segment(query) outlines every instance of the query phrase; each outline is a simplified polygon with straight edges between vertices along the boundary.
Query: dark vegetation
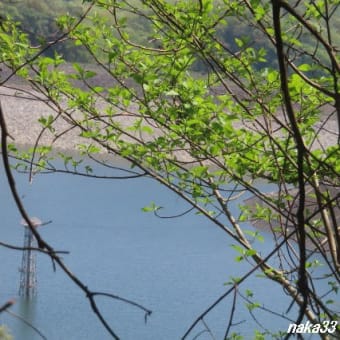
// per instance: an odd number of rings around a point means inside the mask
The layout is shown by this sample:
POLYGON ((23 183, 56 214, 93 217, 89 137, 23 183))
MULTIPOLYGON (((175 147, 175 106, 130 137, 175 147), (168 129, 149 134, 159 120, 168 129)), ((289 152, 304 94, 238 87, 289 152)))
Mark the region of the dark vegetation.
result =
MULTIPOLYGON (((55 39, 60 34, 60 30, 56 21, 56 18, 60 15, 67 13, 77 17, 82 13, 83 7, 80 1, 56 0, 57 1, 37 0, 21 0, 17 1, 5 1, 0 3, 0 13, 2 13, 3 17, 9 17, 20 23, 21 28, 28 34, 33 45, 43 45, 55 39)), ((65 41, 65 42, 47 51, 46 55, 52 56, 56 52, 62 54, 67 60, 83 62, 88 60, 85 50, 81 48, 74 48, 71 42, 65 41)))
MULTIPOLYGON (((57 0, 52 2, 47 0, 20 0, 16 1, 5 1, 0 3, 0 13, 3 13, 3 17, 10 17, 19 22, 22 28, 28 35, 33 44, 39 45, 43 45, 54 39, 62 33, 57 21, 58 17, 67 13, 75 17, 79 17, 83 11, 86 1, 74 0, 57 0)), ((267 56, 256 66, 261 67, 275 66, 276 61, 275 52, 273 47, 264 36, 262 32, 255 27, 251 27, 245 22, 234 16, 230 16, 223 20, 217 28, 217 37, 230 51, 234 52, 238 51, 241 45, 245 48, 252 47, 260 53, 267 56)), ((131 11, 125 10, 120 18, 122 24, 131 41, 137 44, 142 44, 150 40, 152 33, 151 23, 144 17, 135 14, 131 11)), ((67 40, 47 50, 45 54, 52 57, 56 52, 61 55, 66 61, 73 62, 92 62, 92 58, 83 46, 76 46, 71 42, 67 40)), ((198 58, 192 65, 193 70, 199 72, 207 72, 207 65, 198 58)), ((335 20, 334 37, 337 45, 340 46, 340 16, 339 19, 335 20)), ((305 43, 310 43, 310 52, 312 55, 314 46, 308 34, 301 32, 301 40, 305 43)), ((222 12, 223 1, 215 1, 216 13, 222 12)), ((100 15, 106 17, 109 22, 113 18, 105 11, 101 11, 100 15)), ((139 1, 131 1, 130 3, 138 5, 139 1)), ((319 58, 323 59, 326 55, 320 55, 319 58)), ((158 42, 154 40, 155 48, 158 42)), ((317 30, 322 30, 321 25, 317 30)), ((308 63, 308 57, 304 60, 308 63)))
MULTIPOLYGON (((17 1, 5 1, 0 3, 0 10, 4 18, 8 16, 19 22, 22 28, 28 35, 33 45, 43 45, 57 38, 62 32, 58 24, 58 17, 67 13, 77 18, 81 15, 86 1, 74 0, 58 0, 51 2, 47 0, 19 0, 17 1)), ((262 68, 270 66, 275 66, 276 60, 275 51, 273 47, 264 36, 262 32, 255 27, 251 27, 245 22, 234 16, 230 16, 223 20, 217 28, 217 39, 232 52, 237 52, 242 45, 244 49, 252 46, 261 55, 266 56, 257 66, 262 68)), ((143 44, 150 41, 152 34, 152 30, 150 22, 143 16, 137 15, 126 9, 119 19, 125 31, 129 36, 129 40, 137 44, 143 44)), ((92 58, 83 46, 75 46, 73 42, 66 40, 47 50, 45 54, 52 57, 56 53, 62 55, 65 60, 71 62, 92 62, 92 58)), ((207 72, 207 65, 198 58, 192 65, 193 70, 199 72, 207 72)), ((334 38, 338 46, 340 46, 340 17, 335 21, 334 32, 334 38)), ((312 55, 314 46, 308 34, 301 32, 301 41, 308 44, 310 41, 310 52, 312 55)), ((216 13, 222 12, 223 1, 215 1, 216 13)), ((100 16, 105 16, 109 22, 113 18, 105 11, 101 11, 100 16)), ((130 3, 138 5, 139 1, 131 1, 130 3)), ((326 56, 322 54, 318 57, 322 59, 326 56)), ((159 42, 154 41, 155 48, 159 42)), ((304 60, 308 63, 308 56, 304 60)), ((322 30, 321 25, 317 30, 322 30)), ((286 26, 289 27, 288 21, 286 26)))

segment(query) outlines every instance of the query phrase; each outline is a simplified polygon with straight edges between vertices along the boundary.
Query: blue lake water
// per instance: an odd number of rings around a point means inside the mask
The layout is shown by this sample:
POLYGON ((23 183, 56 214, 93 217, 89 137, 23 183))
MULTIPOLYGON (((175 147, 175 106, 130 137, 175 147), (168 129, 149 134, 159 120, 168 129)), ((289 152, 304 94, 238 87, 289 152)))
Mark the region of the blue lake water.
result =
MULTIPOLYGON (((143 312, 122 302, 98 297, 99 306, 112 327, 121 339, 164 340, 180 339, 193 321, 229 287, 224 285, 232 277, 241 276, 251 268, 247 263, 234 263, 235 251, 230 247, 234 242, 224 233, 203 217, 192 213, 176 219, 160 219, 149 213, 142 212, 141 208, 153 201, 167 208, 164 213, 179 213, 188 208, 186 203, 151 179, 117 180, 91 180, 81 177, 57 174, 36 176, 32 184, 28 183, 27 175, 16 174, 19 191, 31 216, 38 216, 42 221, 53 220, 52 224, 40 228, 42 236, 57 250, 68 250, 71 254, 62 256, 70 269, 92 290, 108 292, 138 302, 153 311, 146 324, 143 312)), ((16 299, 16 304, 9 310, 24 318, 41 331, 49 340, 74 339, 106 339, 110 338, 92 311, 84 295, 65 275, 59 268, 54 272, 49 258, 41 254, 37 255, 38 296, 28 303, 18 298, 19 270, 22 253, 0 247, 0 305, 9 299, 16 299)), ((0 204, 1 214, 0 237, 1 241, 17 245, 23 245, 23 229, 20 225, 20 217, 14 205, 1 166, 0 181, 0 204)), ((240 287, 242 293, 248 288, 253 290, 255 299, 279 312, 289 307, 289 300, 284 299, 280 288, 255 276, 240 287)), ((231 295, 204 319, 217 339, 222 339, 228 320, 233 296, 231 295)), ((3 312, 0 316, 0 324, 5 323, 17 340, 40 339, 39 335, 15 317, 3 312)), ((235 321, 241 323, 232 330, 240 330, 250 340, 254 329, 258 327, 240 300, 235 321)), ((287 329, 287 321, 268 318, 268 314, 259 312, 258 317, 269 328, 287 329)), ((200 323, 188 339, 192 339, 205 328, 200 323)), ((206 331, 198 339, 212 339, 206 331)), ((264 243, 263 254, 270 250, 270 244, 264 243)))

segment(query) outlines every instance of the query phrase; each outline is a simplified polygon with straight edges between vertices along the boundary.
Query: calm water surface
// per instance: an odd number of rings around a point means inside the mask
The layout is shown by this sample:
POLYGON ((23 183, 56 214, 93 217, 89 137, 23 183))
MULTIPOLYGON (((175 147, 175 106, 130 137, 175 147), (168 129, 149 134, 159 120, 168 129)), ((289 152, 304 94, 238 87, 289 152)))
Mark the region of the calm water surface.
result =
MULTIPOLYGON (((149 213, 142 212, 141 208, 153 201, 167 208, 164 213, 178 213, 188 208, 186 203, 150 179, 119 181, 94 180, 68 175, 43 175, 35 177, 32 185, 28 184, 27 176, 17 174, 18 188, 31 216, 37 216, 44 221, 50 220, 54 222, 40 229, 42 235, 56 250, 69 250, 70 254, 64 256, 65 264, 92 290, 108 292, 133 300, 152 310, 152 315, 145 324, 143 312, 123 303, 105 298, 98 298, 98 302, 105 316, 121 339, 164 340, 180 339, 195 318, 228 289, 224 284, 233 276, 240 276, 251 268, 246 264, 233 262, 236 254, 230 247, 232 240, 201 216, 192 214, 176 219, 160 219, 149 213)), ((0 305, 13 297, 17 301, 11 311, 28 320, 50 340, 73 339, 110 339, 108 335, 92 312, 84 294, 58 269, 54 272, 49 258, 40 254, 37 258, 38 296, 28 303, 18 298, 19 276, 18 268, 21 262, 21 253, 0 247, 0 305)), ((20 217, 9 194, 2 167, 0 169, 0 202, 1 216, 0 235, 3 242, 21 245, 23 241, 23 230, 20 224, 20 217)), ((251 287, 257 300, 263 301, 276 310, 286 309, 290 302, 283 300, 279 289, 255 277, 242 286, 242 291, 251 287)), ((216 339, 222 339, 228 319, 232 301, 232 295, 205 318, 216 339)), ((20 320, 6 313, 1 313, 0 323, 6 323, 17 340, 33 340, 41 338, 20 320)), ((235 329, 241 330, 251 340, 254 328, 258 328, 243 307, 244 303, 240 302, 235 322, 241 322, 235 329)), ((265 313, 258 317, 270 328, 274 325, 265 313)), ((287 321, 275 321, 275 326, 287 330, 287 321)), ((204 327, 200 324, 188 339, 193 339, 204 327)), ((210 339, 207 333, 203 333, 198 339, 210 339)), ((269 251, 264 244, 263 253, 269 251)))

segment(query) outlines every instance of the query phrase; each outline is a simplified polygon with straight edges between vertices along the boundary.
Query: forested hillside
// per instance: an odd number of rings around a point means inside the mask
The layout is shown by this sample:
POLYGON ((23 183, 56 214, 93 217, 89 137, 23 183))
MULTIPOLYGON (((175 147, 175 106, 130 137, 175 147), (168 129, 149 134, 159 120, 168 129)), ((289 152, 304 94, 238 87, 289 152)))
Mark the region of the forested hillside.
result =
MULTIPOLYGON (((58 17, 68 14, 78 18, 82 15, 85 1, 77 0, 57 0, 52 2, 47 0, 23 0, 25 1, 5 2, 0 2, 0 13, 2 13, 3 19, 10 17, 20 22, 21 27, 29 36, 32 42, 40 45, 53 40, 62 34, 58 22, 58 17)), ((133 14, 133 9, 126 11, 126 18, 119 18, 126 22, 126 32, 131 35, 131 39, 137 43, 144 42, 150 34, 150 25, 146 20, 139 16, 133 14)), ((62 54, 65 59, 69 61, 88 62, 92 59, 86 52, 84 48, 80 47, 75 48, 69 41, 66 41, 52 48, 48 49, 47 54, 52 56, 56 52, 62 54)), ((112 21, 112 17, 109 16, 107 12, 98 10, 93 15, 98 14, 103 17, 103 16, 112 21)), ((141 1, 134 1, 137 5, 141 1)))
MULTIPOLYGON (((23 0, 25 1, 7 2, 0 2, 0 12, 3 13, 3 17, 9 16, 17 20, 30 37, 31 41, 37 44, 43 44, 55 38, 62 33, 59 28, 57 18, 62 15, 69 14, 76 17, 80 17, 84 8, 82 0, 58 0, 51 2, 47 0, 23 0)), ((244 46, 256 46, 259 51, 266 44, 268 56, 268 44, 264 42, 263 35, 252 29, 247 25, 233 16, 229 18, 227 22, 225 20, 221 21, 218 30, 220 40, 229 48, 236 51, 239 44, 244 44, 244 46), (235 42, 234 36, 240 36, 239 40, 235 42)), ((121 12, 119 20, 130 40, 137 44, 146 42, 152 34, 150 24, 148 20, 139 15, 135 14, 137 8, 141 6, 141 1, 136 0, 131 2, 135 7, 130 7, 121 12)), ((47 50, 47 54, 53 55, 55 51, 63 55, 66 60, 70 61, 87 62, 92 60, 83 47, 74 48, 74 45, 67 41, 54 47, 47 50)), ((216 13, 223 13, 223 1, 217 0, 214 3, 216 13)), ((197 71, 203 71, 206 66, 196 61, 192 67, 197 71)), ((105 16, 107 19, 112 21, 112 17, 106 12, 99 12, 100 16, 105 16)), ((268 62, 274 59, 269 56, 268 62)), ((157 48, 157 40, 154 43, 157 48)))
MULTIPOLYGON (((7 16, 13 18, 20 23, 21 27, 29 36, 32 42, 38 45, 44 44, 51 40, 55 39, 60 33, 56 20, 56 18, 60 15, 68 13, 75 16, 80 16, 82 12, 83 8, 81 1, 76 1, 58 0, 54 1, 40 0, 23 0, 25 1, 3 2, 0 3, 0 10, 4 20, 7 16)), ((85 55, 83 50, 72 48, 70 43, 67 41, 57 47, 48 51, 48 53, 52 54, 56 51, 64 55, 69 60, 86 61, 87 57, 85 55)))
MULTIPOLYGON (((9 16, 19 21, 23 29, 29 34, 31 41, 37 44, 43 44, 54 39, 62 33, 59 27, 57 18, 62 15, 69 14, 78 18, 82 14, 86 1, 76 0, 57 0, 52 2, 47 0, 23 0, 25 1, 5 2, 0 2, 0 10, 4 17, 9 16)), ((219 27, 217 27, 218 39, 232 51, 238 50, 240 46, 246 47, 254 47, 261 54, 262 48, 266 48, 266 55, 261 64, 262 67, 272 65, 274 61, 274 51, 260 31, 252 28, 240 19, 234 16, 227 16, 219 23, 219 27)), ((142 1, 135 0, 130 2, 129 7, 124 8, 123 1, 121 5, 123 9, 120 13, 118 18, 119 22, 129 40, 137 44, 144 43, 152 36, 151 26, 148 20, 136 13, 142 5, 142 1)), ((91 58, 83 47, 79 46, 76 48, 68 40, 54 47, 47 50, 47 54, 52 55, 56 52, 60 53, 68 61, 87 62, 91 62, 91 58)), ((334 33, 333 38, 338 46, 340 46, 340 15, 335 21, 335 27, 332 28, 334 33)), ((223 1, 215 0, 213 4, 215 12, 225 15, 223 1)), ((197 60, 192 67, 197 71, 204 71, 207 67, 197 60)), ((115 26, 112 18, 107 11, 97 12, 98 15, 106 17, 115 26)), ((309 37, 302 35, 300 40, 308 42, 309 37)), ((324 29, 321 25, 316 28, 320 31, 324 29)), ((265 13, 257 13, 259 18, 265 13)), ((310 10, 312 13, 314 7, 310 5, 310 10)), ((310 53, 313 53, 312 43, 310 53)), ((157 40, 154 45, 157 47, 157 40)), ((183 10, 178 7, 178 11, 183 10)), ((323 58, 322 54, 319 58, 323 58)))

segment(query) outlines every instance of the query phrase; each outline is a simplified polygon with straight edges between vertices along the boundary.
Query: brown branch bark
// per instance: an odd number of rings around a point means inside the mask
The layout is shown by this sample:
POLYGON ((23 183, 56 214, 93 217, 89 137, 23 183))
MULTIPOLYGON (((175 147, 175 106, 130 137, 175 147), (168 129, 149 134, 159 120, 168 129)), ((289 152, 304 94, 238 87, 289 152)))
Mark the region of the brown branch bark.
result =
POLYGON ((277 0, 272 0, 273 20, 273 25, 275 33, 277 56, 279 66, 281 85, 284 103, 292 129, 297 149, 298 182, 299 194, 299 203, 297 213, 297 226, 299 239, 298 239, 300 255, 299 274, 298 286, 299 292, 303 298, 303 302, 300 306, 300 314, 296 323, 300 323, 306 311, 308 302, 308 280, 305 266, 306 264, 306 243, 305 220, 304 212, 305 208, 305 190, 304 169, 306 149, 304 143, 300 130, 298 126, 289 92, 288 83, 287 64, 284 53, 281 26, 281 19, 280 15, 283 1, 277 0))

